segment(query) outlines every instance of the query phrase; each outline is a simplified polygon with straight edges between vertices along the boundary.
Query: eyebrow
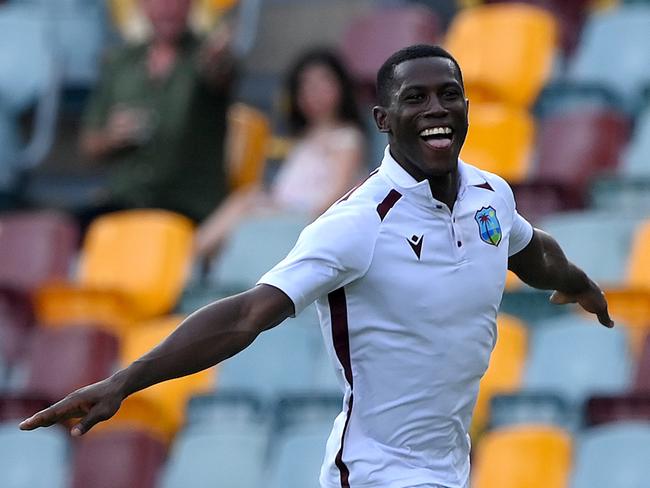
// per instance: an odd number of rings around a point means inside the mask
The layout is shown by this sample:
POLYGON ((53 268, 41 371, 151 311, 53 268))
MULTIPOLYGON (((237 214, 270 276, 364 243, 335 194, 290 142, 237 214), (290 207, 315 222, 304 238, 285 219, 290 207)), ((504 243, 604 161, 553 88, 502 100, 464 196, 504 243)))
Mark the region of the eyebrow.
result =
MULTIPOLYGON (((398 94, 402 94, 408 91, 413 90, 425 90, 429 88, 427 85, 421 84, 415 84, 403 86, 403 88, 398 90, 398 94)), ((462 89, 462 86, 459 81, 454 79, 453 81, 449 81, 445 82, 440 85, 439 89, 443 89, 451 87, 456 88, 462 89)))

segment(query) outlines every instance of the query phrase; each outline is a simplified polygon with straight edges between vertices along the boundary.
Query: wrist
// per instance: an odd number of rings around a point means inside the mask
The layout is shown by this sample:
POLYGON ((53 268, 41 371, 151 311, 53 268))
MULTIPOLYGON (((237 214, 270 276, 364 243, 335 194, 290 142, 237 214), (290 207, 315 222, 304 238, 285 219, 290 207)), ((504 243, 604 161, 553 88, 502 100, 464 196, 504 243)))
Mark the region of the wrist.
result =
POLYGON ((134 383, 132 365, 113 374, 109 379, 110 383, 122 400, 133 394, 137 390, 134 386, 134 383))

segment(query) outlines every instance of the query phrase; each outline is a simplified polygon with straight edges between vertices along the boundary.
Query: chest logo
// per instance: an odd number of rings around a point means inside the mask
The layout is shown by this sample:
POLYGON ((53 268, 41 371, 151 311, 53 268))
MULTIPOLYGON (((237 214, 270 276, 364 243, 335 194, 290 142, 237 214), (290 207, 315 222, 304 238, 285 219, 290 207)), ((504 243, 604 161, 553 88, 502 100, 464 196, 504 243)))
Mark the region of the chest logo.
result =
POLYGON ((423 235, 419 236, 414 235, 409 239, 407 239, 407 241, 419 260, 420 260, 422 246, 423 240, 423 235))
POLYGON ((491 206, 483 207, 477 211, 474 218, 478 225, 480 238, 484 242, 491 245, 498 246, 502 238, 502 230, 495 209, 491 206))

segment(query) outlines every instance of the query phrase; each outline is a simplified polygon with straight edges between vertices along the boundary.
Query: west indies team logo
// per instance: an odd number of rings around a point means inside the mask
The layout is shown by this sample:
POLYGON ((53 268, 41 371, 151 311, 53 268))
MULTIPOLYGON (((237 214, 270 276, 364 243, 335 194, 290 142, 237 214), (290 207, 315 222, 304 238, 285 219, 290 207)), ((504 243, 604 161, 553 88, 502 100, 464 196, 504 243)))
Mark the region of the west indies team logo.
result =
POLYGON ((488 244, 498 246, 502 238, 502 233, 499 221, 496 214, 496 210, 491 206, 483 207, 475 213, 475 219, 478 225, 481 240, 488 244))

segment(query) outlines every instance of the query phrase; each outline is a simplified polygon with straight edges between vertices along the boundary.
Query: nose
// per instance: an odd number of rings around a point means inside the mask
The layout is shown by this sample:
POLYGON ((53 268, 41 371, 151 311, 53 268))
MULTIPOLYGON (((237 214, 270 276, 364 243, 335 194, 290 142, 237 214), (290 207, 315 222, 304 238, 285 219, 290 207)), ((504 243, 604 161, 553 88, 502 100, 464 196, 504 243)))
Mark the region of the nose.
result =
POLYGON ((442 117, 447 116, 448 112, 447 108, 442 105, 438 96, 432 94, 429 98, 429 102, 427 106, 426 113, 425 115, 432 117, 442 117))

